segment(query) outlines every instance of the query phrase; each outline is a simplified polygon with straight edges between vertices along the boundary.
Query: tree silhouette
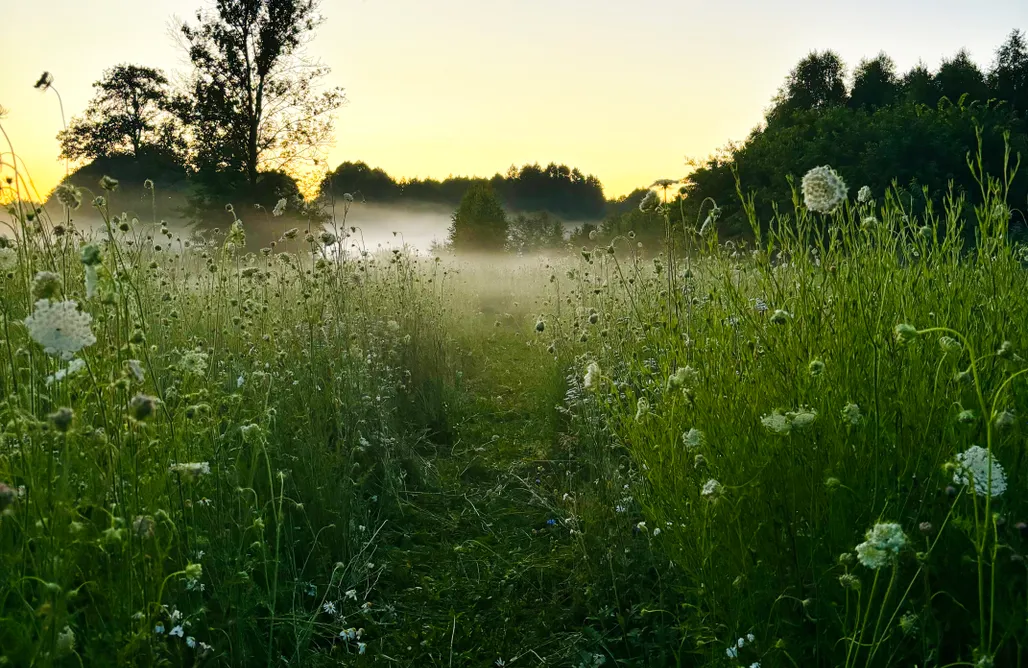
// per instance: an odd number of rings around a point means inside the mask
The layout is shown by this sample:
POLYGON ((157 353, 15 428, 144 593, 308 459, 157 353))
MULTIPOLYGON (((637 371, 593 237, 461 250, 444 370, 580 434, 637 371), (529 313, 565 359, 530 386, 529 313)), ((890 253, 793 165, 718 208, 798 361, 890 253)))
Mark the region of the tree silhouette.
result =
POLYGON ((989 74, 988 80, 994 96, 1007 101, 1023 115, 1028 114, 1028 49, 1024 33, 1018 30, 1013 30, 1004 45, 999 46, 993 67, 989 74))
POLYGON ((949 98, 951 102, 956 103, 965 95, 968 102, 975 101, 988 101, 990 94, 984 75, 965 49, 961 49, 952 59, 944 60, 935 78, 941 95, 949 98))
POLYGON ((67 130, 59 133, 63 158, 71 160, 93 160, 126 156, 139 159, 143 154, 160 155, 171 160, 180 160, 185 147, 173 113, 173 101, 167 78, 159 69, 130 64, 121 64, 105 71, 101 79, 92 85, 96 92, 82 117, 73 118, 67 130))
POLYGON ((923 62, 920 62, 904 75, 901 82, 901 88, 906 99, 916 104, 935 106, 941 95, 938 83, 932 73, 923 62))
POLYGON ((850 105, 856 108, 876 109, 891 104, 899 92, 899 88, 894 61, 884 53, 880 53, 874 59, 861 61, 854 73, 854 81, 850 96, 850 105))
POLYGON ((320 23, 317 0, 215 0, 212 9, 197 11, 195 25, 181 25, 194 71, 191 82, 192 104, 187 116, 193 137, 193 159, 199 172, 221 176, 210 181, 223 186, 256 185, 260 171, 286 170, 300 163, 316 160, 332 135, 332 113, 344 102, 341 88, 318 93, 318 83, 329 69, 306 60, 298 52, 320 23))
POLYGON ((787 78, 773 105, 769 119, 786 115, 791 112, 825 108, 845 103, 847 98, 844 77, 844 66, 840 57, 833 51, 827 50, 823 52, 812 52, 798 63, 787 78))
POLYGON ((502 251, 507 241, 508 223, 506 215, 499 199, 489 183, 480 182, 470 185, 453 215, 449 233, 449 240, 452 247, 456 252, 479 251, 502 251))

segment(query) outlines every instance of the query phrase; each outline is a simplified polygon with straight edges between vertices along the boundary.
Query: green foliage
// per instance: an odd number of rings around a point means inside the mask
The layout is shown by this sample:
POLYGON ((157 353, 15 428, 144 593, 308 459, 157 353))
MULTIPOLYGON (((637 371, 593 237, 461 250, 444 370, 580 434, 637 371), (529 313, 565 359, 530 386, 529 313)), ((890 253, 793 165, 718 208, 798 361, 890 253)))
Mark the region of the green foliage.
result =
POLYGON ((181 164, 184 157, 185 144, 181 137, 181 127, 174 114, 175 103, 167 78, 160 70, 136 65, 122 64, 105 71, 102 78, 92 85, 96 92, 82 117, 73 118, 69 127, 58 135, 62 149, 61 156, 73 161, 106 159, 127 156, 137 159, 150 158, 181 164))
POLYGON ((520 255, 525 255, 538 252, 549 252, 563 250, 566 246, 564 234, 564 227, 561 221, 544 211, 536 214, 516 214, 509 220, 507 250, 520 255))
POLYGON ((500 201, 488 183, 477 183, 468 188, 452 218, 452 222, 449 231, 449 243, 455 252, 483 251, 502 251, 507 241, 508 227, 507 216, 500 201))

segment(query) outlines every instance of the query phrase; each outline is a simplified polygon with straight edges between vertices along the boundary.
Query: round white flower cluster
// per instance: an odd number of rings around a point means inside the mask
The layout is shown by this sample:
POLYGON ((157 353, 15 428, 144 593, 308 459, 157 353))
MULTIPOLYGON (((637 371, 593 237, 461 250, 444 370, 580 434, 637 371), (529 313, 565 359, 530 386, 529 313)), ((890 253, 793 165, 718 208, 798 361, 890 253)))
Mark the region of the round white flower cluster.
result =
POLYGON ((721 494, 723 487, 721 483, 715 479, 711 478, 703 486, 701 492, 701 496, 711 499, 717 499, 721 494))
POLYGON ((958 466, 953 479, 956 484, 965 485, 973 484, 976 493, 980 496, 990 495, 996 498, 1004 493, 1007 487, 1007 483, 1004 470, 1000 463, 993 458, 987 449, 974 445, 956 456, 958 466), (990 487, 990 469, 991 471, 991 490, 990 487))
POLYGON ((203 462, 176 463, 169 466, 169 471, 180 474, 184 480, 191 481, 197 481, 201 476, 210 474, 210 467, 209 462, 203 462))
POLYGON ((900 525, 896 523, 876 523, 873 528, 865 534, 866 541, 856 547, 857 559, 866 567, 877 570, 889 564, 907 544, 908 540, 900 525))
POLYGON ((52 302, 48 299, 41 299, 35 303, 34 311, 24 322, 32 339, 41 345, 46 353, 69 360, 82 349, 96 342, 96 338, 90 328, 93 316, 78 309, 78 304, 73 300, 52 302))
POLYGON ((273 217, 278 217, 282 216, 285 210, 287 205, 287 200, 284 198, 280 198, 277 202, 272 212, 273 217))
POLYGON ((586 389, 591 389, 597 386, 601 375, 601 370, 598 364, 594 361, 589 363, 587 366, 583 381, 583 384, 586 389))
POLYGON ((682 440, 685 447, 690 450, 698 448, 704 445, 705 441, 705 434, 700 430, 695 428, 691 428, 682 434, 682 440))
POLYGON ((868 203, 872 198, 872 193, 870 188, 866 184, 859 189, 857 198, 859 203, 864 204, 868 203))
POLYGON ((0 271, 11 271, 17 266, 18 258, 17 252, 12 248, 8 247, 0 248, 0 271))
POLYGON ((847 187, 841 176, 830 167, 828 165, 816 167, 807 172, 802 180, 801 189, 807 208, 814 212, 829 213, 835 210, 846 197, 847 193, 847 187))

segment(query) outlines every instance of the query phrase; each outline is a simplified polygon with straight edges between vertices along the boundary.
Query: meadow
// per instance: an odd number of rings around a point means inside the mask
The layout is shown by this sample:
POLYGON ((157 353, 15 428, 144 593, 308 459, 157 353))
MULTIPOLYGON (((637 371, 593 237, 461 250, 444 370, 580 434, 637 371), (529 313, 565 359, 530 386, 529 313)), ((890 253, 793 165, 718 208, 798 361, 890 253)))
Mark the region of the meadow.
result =
POLYGON ((436 257, 406 249, 341 253, 340 247, 360 238, 344 196, 329 224, 287 229, 262 249, 247 246, 247 216, 227 203, 223 231, 182 236, 162 226, 153 184, 147 199, 120 200, 117 181, 104 179, 93 192, 59 186, 63 218, 20 203, 29 183, 19 173, 1 186, 11 204, 0 245, 0 665, 525 666, 1018 666, 1026 662, 1028 506, 1020 494, 1025 476, 1027 252, 1010 234, 1025 218, 1005 196, 1018 162, 1008 155, 1008 172, 989 176, 971 156, 980 190, 917 209, 895 191, 847 188, 829 168, 813 169, 796 189, 794 209, 761 221, 743 184, 739 193, 753 230, 747 241, 717 238, 718 204, 708 201, 691 227, 670 225, 676 185, 659 185, 644 203, 669 220, 663 245, 647 248, 630 232, 574 255, 515 259, 436 257), (98 232, 75 227, 80 210, 104 219, 98 232))

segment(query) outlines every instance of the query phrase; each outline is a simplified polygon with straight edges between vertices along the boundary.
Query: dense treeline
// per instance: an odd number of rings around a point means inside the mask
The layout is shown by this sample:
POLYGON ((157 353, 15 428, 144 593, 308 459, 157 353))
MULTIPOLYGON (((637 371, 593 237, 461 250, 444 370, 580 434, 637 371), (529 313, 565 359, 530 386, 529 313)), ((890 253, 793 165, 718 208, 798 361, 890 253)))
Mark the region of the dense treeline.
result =
MULTIPOLYGON (((768 110, 764 121, 742 143, 732 144, 698 166, 681 184, 682 197, 672 192, 672 216, 689 224, 702 222, 713 201, 722 209, 718 228, 722 236, 739 236, 750 232, 736 191, 737 177, 745 194, 752 194, 761 220, 767 220, 774 207, 789 209, 792 205, 792 185, 810 168, 829 163, 844 177, 853 195, 866 184, 878 198, 894 185, 904 201, 920 204, 927 198, 938 204, 953 186, 954 193, 971 195, 979 189, 967 164, 967 155, 976 153, 980 134, 986 173, 1003 174, 1004 142, 1009 142, 1012 167, 1018 153, 1028 158, 1028 47, 1023 33, 1015 29, 997 51, 990 69, 983 72, 963 50, 932 72, 922 63, 901 75, 886 53, 860 63, 848 80, 842 59, 831 51, 811 53, 794 68, 768 110)), ((637 210, 645 191, 641 189, 616 202, 602 229, 607 237, 630 230, 658 240, 663 233, 663 218, 637 210)), ((1021 169, 1012 181, 1007 203, 1015 209, 1024 209, 1028 198, 1028 169, 1021 169)))
POLYGON ((512 165, 505 174, 497 174, 490 178, 454 176, 441 180, 431 179, 394 179, 382 169, 370 167, 363 162, 344 162, 326 176, 321 185, 322 192, 340 196, 346 193, 359 194, 368 201, 384 203, 403 202, 430 202, 455 207, 473 184, 488 183, 508 210, 536 212, 544 211, 567 220, 598 220, 604 215, 606 203, 599 179, 592 175, 585 175, 576 168, 551 163, 544 167, 534 164, 525 165, 519 168, 512 165))

